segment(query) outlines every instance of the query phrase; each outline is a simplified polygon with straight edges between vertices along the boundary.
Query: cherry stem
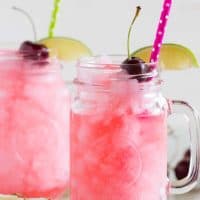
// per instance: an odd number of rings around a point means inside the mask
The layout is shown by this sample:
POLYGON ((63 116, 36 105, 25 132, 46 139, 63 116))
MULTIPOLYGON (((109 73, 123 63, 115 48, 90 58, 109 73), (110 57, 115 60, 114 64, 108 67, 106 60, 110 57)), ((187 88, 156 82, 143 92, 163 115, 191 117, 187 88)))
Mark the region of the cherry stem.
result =
POLYGON ((127 45, 128 59, 131 59, 130 46, 130 37, 133 26, 135 21, 139 15, 141 8, 142 7, 138 6, 137 5, 135 15, 133 19, 129 28, 128 34, 127 45))
POLYGON ((34 38, 35 42, 37 39, 37 34, 35 25, 32 18, 29 14, 29 13, 22 9, 15 6, 12 6, 12 10, 13 9, 17 11, 18 11, 23 14, 27 17, 32 27, 34 38))

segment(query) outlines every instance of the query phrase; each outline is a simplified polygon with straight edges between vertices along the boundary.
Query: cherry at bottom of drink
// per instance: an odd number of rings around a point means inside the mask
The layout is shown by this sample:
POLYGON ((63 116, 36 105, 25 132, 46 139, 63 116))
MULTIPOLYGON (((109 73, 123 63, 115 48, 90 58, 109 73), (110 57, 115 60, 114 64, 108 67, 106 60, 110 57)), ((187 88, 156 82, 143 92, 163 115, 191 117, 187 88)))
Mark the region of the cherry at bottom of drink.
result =
POLYGON ((72 104, 72 112, 71 117, 72 127, 70 143, 71 143, 71 193, 70 200, 166 200, 167 176, 167 127, 166 122, 167 112, 165 99, 158 93, 151 90, 151 82, 144 83, 146 90, 137 89, 140 84, 133 80, 128 83, 119 83, 120 87, 117 86, 109 92, 96 90, 89 88, 79 88, 77 97, 72 104))

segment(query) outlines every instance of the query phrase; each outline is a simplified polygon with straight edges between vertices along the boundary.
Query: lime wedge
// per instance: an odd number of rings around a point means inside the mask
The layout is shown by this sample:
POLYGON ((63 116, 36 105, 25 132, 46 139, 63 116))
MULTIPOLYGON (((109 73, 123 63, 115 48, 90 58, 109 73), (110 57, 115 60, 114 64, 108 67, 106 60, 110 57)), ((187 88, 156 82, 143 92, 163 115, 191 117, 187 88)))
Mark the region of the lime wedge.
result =
MULTIPOLYGON (((159 63, 161 67, 161 68, 169 70, 179 70, 194 67, 199 67, 198 61, 197 60, 194 54, 191 50, 186 47, 179 44, 170 43, 166 43, 162 45, 159 59, 159 63)), ((147 62, 149 62, 150 54, 151 54, 152 46, 148 46, 143 48, 142 48, 132 53, 132 56, 135 56, 140 58, 147 62)))
POLYGON ((55 53, 57 57, 62 60, 69 61, 73 61, 79 59, 80 57, 87 56, 91 56, 92 54, 91 50, 83 43, 77 40, 72 38, 62 37, 53 37, 51 38, 46 38, 39 41, 37 42, 47 46, 50 50, 51 48, 53 56, 55 53))

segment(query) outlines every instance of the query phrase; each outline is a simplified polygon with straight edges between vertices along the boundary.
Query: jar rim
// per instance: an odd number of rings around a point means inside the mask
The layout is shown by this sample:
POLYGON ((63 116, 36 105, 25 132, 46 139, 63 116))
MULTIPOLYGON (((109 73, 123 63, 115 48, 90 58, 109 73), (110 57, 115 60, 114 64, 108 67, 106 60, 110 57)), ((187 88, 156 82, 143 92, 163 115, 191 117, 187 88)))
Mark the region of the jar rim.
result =
MULTIPOLYGON (((24 59, 24 54, 25 56, 31 54, 27 51, 21 51, 14 49, 8 49, 10 48, 6 49, 6 48, 4 49, 0 49, 0 60, 7 59, 19 60, 24 59)), ((54 59, 56 58, 56 54, 55 54, 54 50, 50 49, 47 49, 47 52, 50 53, 54 53, 55 56, 52 56, 47 59, 47 60, 50 59, 54 59)), ((36 62, 39 60, 31 60, 36 62)))
MULTIPOLYGON (((34 74, 40 74, 56 72, 58 70, 60 70, 61 66, 60 62, 55 58, 57 57, 50 57, 46 59, 29 59, 24 57, 23 53, 25 53, 25 57, 26 56, 26 52, 20 52, 19 50, 13 49, 0 49, 0 62, 7 62, 12 61, 16 62, 20 61, 24 62, 25 68, 23 68, 25 70, 22 70, 23 73, 34 74), (48 66, 46 69, 45 65, 48 66), (49 67, 50 65, 54 67, 49 67), (26 66, 27 64, 27 68, 26 66)), ((1 72, 6 71, 10 69, 12 69, 12 64, 9 63, 9 66, 5 65, 2 65, 6 67, 1 67, 0 70, 1 72)), ((19 66, 18 70, 21 70, 22 68, 22 66, 19 66)))
MULTIPOLYGON (((84 73, 88 73, 91 71, 95 71, 99 73, 111 73, 109 74, 119 73, 123 71, 123 66, 135 68, 133 67, 139 64, 123 64, 123 61, 128 57, 124 55, 97 55, 95 56, 85 57, 78 60, 76 67, 77 67, 77 71, 79 74, 84 73)), ((114 76, 109 80, 120 80, 135 79, 144 78, 146 79, 151 78, 155 78, 159 77, 159 73, 158 62, 148 62, 140 64, 145 66, 143 66, 143 67, 147 66, 153 70, 143 73, 133 74, 125 73, 124 72, 122 76, 114 76)))
MULTIPOLYGON (((88 68, 93 66, 91 65, 96 65, 97 67, 95 68, 99 68, 105 65, 113 64, 113 67, 111 65, 111 69, 113 68, 113 69, 117 68, 114 66, 119 65, 138 65, 136 64, 125 64, 121 63, 128 57, 125 55, 115 54, 103 55, 99 54, 101 55, 96 55, 92 56, 82 57, 79 59, 78 60, 78 64, 80 67, 84 67, 88 68), (99 61, 100 62, 95 62, 95 61, 99 61), (99 59, 103 58, 102 59, 102 60, 99 59), (90 66, 87 66, 88 65, 90 66)), ((146 65, 158 65, 158 62, 145 62, 146 65)))

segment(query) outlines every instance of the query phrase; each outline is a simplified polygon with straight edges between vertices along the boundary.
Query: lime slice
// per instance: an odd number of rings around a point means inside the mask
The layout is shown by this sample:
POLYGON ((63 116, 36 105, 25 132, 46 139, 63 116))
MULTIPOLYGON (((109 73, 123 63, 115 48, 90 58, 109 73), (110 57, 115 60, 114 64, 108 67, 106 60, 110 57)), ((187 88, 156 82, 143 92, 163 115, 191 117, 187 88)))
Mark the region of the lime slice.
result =
POLYGON ((53 37, 51 38, 46 38, 39 41, 38 42, 45 45, 50 49, 52 49, 52 54, 56 54, 57 57, 62 60, 69 61, 73 61, 85 56, 91 56, 92 54, 91 50, 83 43, 79 41, 72 38, 62 37, 53 37))
MULTIPOLYGON (((159 60, 160 67, 169 70, 179 70, 194 67, 199 67, 198 61, 197 60, 192 51, 186 47, 178 44, 168 43, 162 44, 159 60)), ((151 54, 152 46, 148 46, 143 48, 142 48, 132 53, 132 56, 135 56, 140 58, 147 62, 149 62, 150 54, 151 54)))

